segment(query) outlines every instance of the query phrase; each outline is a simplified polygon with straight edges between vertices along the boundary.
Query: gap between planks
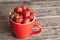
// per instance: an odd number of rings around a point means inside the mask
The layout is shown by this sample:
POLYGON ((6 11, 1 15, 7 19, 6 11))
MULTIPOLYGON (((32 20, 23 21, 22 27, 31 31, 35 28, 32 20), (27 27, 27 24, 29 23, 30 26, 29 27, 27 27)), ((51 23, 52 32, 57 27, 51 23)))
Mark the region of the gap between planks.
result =
POLYGON ((35 17, 35 19, 44 18, 60 18, 60 16, 45 16, 41 17, 35 17))
MULTIPOLYGON (((57 28, 55 29, 60 29, 60 26, 53 26, 55 27, 51 26, 47 26, 49 27, 45 26, 41 28, 48 29, 52 29, 57 28)), ((36 30, 39 28, 35 27, 37 28, 32 28, 36 30)))

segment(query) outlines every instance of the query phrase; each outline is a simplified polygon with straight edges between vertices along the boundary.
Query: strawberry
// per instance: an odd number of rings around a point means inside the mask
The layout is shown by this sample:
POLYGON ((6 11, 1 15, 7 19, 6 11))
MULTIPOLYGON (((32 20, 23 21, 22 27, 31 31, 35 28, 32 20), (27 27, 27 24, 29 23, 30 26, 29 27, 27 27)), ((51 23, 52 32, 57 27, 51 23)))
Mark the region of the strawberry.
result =
POLYGON ((25 18, 23 21, 24 25, 25 24, 30 22, 30 19, 29 18, 25 18))
POLYGON ((23 10, 27 10, 29 8, 26 6, 21 6, 23 10))
POLYGON ((23 21, 23 16, 21 14, 20 16, 16 16, 15 21, 15 22, 20 23, 23 21))
POLYGON ((23 12, 22 8, 19 6, 20 7, 17 7, 13 10, 18 13, 23 12))
POLYGON ((10 19, 14 19, 15 15, 16 14, 10 14, 10 17, 9 15, 10 19))
POLYGON ((30 13, 34 13, 34 11, 30 8, 28 9, 30 13))
POLYGON ((23 15, 24 14, 20 12, 19 15, 23 15))
POLYGON ((34 13, 30 13, 31 15, 29 17, 30 20, 33 20, 34 18, 34 13))
POLYGON ((27 17, 26 18, 30 16, 30 12, 27 10, 25 10, 23 14, 25 16, 23 17, 27 17))
POLYGON ((30 14, 29 19, 32 20, 34 19, 34 15, 35 15, 33 10, 32 9, 28 10, 30 11, 30 14))

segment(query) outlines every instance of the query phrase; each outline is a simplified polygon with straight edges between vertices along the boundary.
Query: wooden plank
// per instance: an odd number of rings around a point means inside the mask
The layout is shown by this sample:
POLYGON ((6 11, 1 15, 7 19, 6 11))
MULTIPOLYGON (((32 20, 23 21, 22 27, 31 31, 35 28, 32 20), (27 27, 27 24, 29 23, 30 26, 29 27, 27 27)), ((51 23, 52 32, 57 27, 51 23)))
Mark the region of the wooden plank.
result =
MULTIPOLYGON (((59 16, 60 15, 60 11, 59 12, 60 8, 59 9, 54 9, 54 8, 49 9, 49 10, 47 9, 45 10, 45 9, 41 9, 41 10, 35 10, 35 15, 36 15, 36 17, 43 17, 43 16, 59 16), (53 9, 53 10, 52 9, 53 9)), ((5 16, 8 15, 10 13, 10 11, 12 11, 14 9, 14 7, 11 8, 3 8, 3 9, 2 8, 0 12, 1 12, 0 16, 5 15, 5 16)))
POLYGON ((42 25, 47 27, 50 26, 56 26, 60 25, 60 21, 59 23, 60 19, 60 18, 44 18, 46 19, 42 18, 44 19, 40 18, 35 21, 37 21, 42 24, 42 25))
POLYGON ((60 15, 60 2, 58 1, 57 2, 36 2, 36 4, 34 4, 34 2, 29 3, 29 2, 19 2, 16 4, 16 3, 2 3, 2 4, 0 4, 1 6, 0 6, 0 12, 2 12, 3 15, 5 14, 6 15, 7 13, 14 9, 16 6, 23 5, 24 4, 30 7, 35 11, 35 13, 38 18, 39 16, 41 17, 41 16, 56 16, 56 15, 58 16, 58 15, 60 15), (5 13, 3 14, 3 12, 5 13), (26 3, 26 4, 25 4, 26 3), (5 14, 6 13, 6 14, 5 14))

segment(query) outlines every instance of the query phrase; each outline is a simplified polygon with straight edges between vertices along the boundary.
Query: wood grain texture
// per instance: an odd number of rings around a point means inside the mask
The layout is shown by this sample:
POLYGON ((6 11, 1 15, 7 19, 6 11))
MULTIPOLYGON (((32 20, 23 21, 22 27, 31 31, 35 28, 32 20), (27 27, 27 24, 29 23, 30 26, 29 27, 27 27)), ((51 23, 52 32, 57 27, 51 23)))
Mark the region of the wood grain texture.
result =
MULTIPOLYGON (((18 0, 16 3, 16 0, 15 1, 13 0, 12 1, 8 0, 9 1, 3 0, 5 1, 0 0, 0 40, 60 40, 60 0, 30 0, 22 1, 18 0), (32 8, 35 12, 36 16, 35 15, 36 19, 35 21, 40 22, 38 23, 42 24, 43 28, 43 30, 41 34, 39 34, 33 35, 25 39, 19 39, 14 36, 13 36, 12 32, 11 27, 8 20, 8 16, 11 10, 12 11, 16 6, 20 6, 18 5, 26 5, 32 8)), ((36 30, 36 29, 35 28, 35 30, 36 30)))
POLYGON ((35 4, 32 0, 32 2, 26 2, 28 1, 24 2, 16 2, 8 3, 10 2, 0 3, 1 7, 0 5, 0 12, 4 12, 2 11, 6 12, 6 15, 8 11, 9 12, 15 8, 16 6, 23 5, 23 4, 28 6, 32 8, 32 10, 33 8, 35 12, 37 17, 42 16, 57 16, 55 15, 59 16, 60 14, 60 10, 59 12, 60 8, 60 1, 54 2, 48 2, 50 1, 45 2, 41 1, 41 2, 36 1, 35 4))

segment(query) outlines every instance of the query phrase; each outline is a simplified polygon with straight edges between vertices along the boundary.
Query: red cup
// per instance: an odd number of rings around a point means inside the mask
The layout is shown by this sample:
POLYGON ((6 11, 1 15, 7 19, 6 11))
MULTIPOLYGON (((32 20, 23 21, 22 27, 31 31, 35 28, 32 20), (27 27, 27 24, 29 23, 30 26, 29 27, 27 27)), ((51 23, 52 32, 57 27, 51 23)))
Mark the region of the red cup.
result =
POLYGON ((13 20, 9 18, 9 21, 11 25, 13 33, 14 33, 16 37, 21 38, 25 38, 31 35, 37 34, 42 32, 42 25, 37 22, 35 22, 35 17, 33 21, 27 24, 23 24, 17 23, 13 21, 11 21, 13 20), (35 27, 35 26, 39 27, 39 30, 37 31, 33 31, 33 27, 35 27))

